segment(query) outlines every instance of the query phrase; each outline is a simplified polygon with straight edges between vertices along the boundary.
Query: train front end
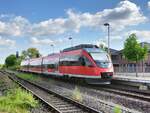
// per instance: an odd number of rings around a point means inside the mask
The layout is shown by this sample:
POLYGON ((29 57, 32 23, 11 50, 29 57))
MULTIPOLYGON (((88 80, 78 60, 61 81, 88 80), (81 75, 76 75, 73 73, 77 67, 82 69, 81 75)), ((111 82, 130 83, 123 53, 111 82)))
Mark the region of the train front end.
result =
POLYGON ((94 64, 96 66, 92 67, 94 68, 94 77, 95 75, 96 79, 87 79, 88 82, 91 82, 97 84, 97 83, 104 84, 110 84, 111 82, 111 80, 113 76, 114 70, 113 71, 113 66, 110 55, 105 51, 99 48, 86 48, 85 50, 88 54, 90 56, 91 60, 94 64))

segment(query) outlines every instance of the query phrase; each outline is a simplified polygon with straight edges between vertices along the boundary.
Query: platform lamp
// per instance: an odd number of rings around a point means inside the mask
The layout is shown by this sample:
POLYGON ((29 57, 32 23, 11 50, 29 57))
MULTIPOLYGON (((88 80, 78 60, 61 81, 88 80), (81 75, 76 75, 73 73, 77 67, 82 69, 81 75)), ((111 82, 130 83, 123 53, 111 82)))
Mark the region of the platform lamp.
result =
POLYGON ((108 29, 108 52, 110 55, 110 24, 109 23, 105 23, 104 26, 106 26, 108 29))
POLYGON ((51 44, 53 55, 54 53, 54 44, 51 44))
POLYGON ((20 52, 16 51, 16 58, 19 58, 19 53, 20 52))
POLYGON ((71 41, 71 48, 73 46, 72 37, 67 38, 71 41))

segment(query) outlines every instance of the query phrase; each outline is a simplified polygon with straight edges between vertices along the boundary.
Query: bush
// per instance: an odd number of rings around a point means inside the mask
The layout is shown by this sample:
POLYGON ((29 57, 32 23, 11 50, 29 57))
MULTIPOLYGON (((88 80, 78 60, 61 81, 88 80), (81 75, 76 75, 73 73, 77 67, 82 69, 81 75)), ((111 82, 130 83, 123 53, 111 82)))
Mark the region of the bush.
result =
POLYGON ((118 105, 114 107, 114 113, 122 113, 121 109, 122 108, 118 105))
POLYGON ((23 90, 20 88, 15 88, 17 89, 12 89, 8 91, 7 92, 6 96, 4 96, 0 97, 0 111, 4 112, 13 113, 29 113, 29 108, 32 108, 37 106, 38 105, 38 101, 34 99, 33 95, 24 90, 23 90))
POLYGON ((77 100, 78 101, 82 102, 82 95, 80 91, 76 86, 75 88, 72 95, 73 99, 77 100))
POLYGON ((19 73, 18 75, 17 73, 17 77, 18 77, 28 80, 35 81, 40 78, 38 77, 40 76, 36 76, 32 74, 19 73))

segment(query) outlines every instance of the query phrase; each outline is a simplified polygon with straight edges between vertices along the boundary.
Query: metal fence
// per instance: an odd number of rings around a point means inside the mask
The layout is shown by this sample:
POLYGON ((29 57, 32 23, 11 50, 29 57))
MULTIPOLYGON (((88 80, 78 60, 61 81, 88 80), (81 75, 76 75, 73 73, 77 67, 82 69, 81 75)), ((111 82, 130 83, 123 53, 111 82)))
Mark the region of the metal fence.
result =
POLYGON ((137 72, 139 76, 145 76, 150 77, 150 66, 140 66, 134 67, 136 66, 128 67, 118 66, 120 67, 114 67, 114 74, 118 75, 129 76, 127 75, 131 76, 135 76, 136 74, 136 70, 137 68, 137 72))
POLYGON ((150 66, 135 66, 129 67, 125 67, 119 66, 121 67, 114 67, 114 72, 127 73, 125 72, 131 73, 135 73, 136 71, 137 68, 137 72, 141 73, 145 72, 143 73, 150 73, 150 66))

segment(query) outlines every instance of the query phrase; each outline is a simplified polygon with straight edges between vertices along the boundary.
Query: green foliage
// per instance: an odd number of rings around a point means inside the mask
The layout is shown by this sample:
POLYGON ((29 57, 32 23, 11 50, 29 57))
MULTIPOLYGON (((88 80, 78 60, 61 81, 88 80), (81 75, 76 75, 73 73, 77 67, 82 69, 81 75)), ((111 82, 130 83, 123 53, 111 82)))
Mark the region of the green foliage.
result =
POLYGON ((27 92, 28 91, 23 90, 20 88, 15 88, 17 89, 12 89, 7 92, 6 96, 1 96, 0 99, 0 111, 10 113, 29 113, 29 108, 33 108, 38 106, 38 101, 34 99, 34 98, 32 94, 27 92))
POLYGON ((97 46, 99 46, 99 48, 107 52, 108 50, 108 49, 105 45, 104 43, 101 43, 97 46))
POLYGON ((31 74, 20 73, 16 75, 19 77, 27 80, 35 81, 40 78, 37 76, 33 76, 35 75, 31 74))
POLYGON ((13 55, 9 55, 5 60, 5 63, 6 67, 11 67, 16 65, 17 61, 17 60, 16 56, 12 54, 13 55))
POLYGON ((122 113, 121 108, 121 107, 117 105, 117 106, 114 107, 114 109, 113 113, 122 113))
POLYGON ((21 61, 25 59, 26 58, 35 58, 40 56, 40 55, 39 51, 35 48, 29 48, 26 50, 22 51, 22 53, 20 57, 19 55, 17 59, 15 54, 14 56, 13 54, 8 56, 5 60, 5 66, 4 64, 3 68, 7 68, 13 70, 21 69, 20 68, 21 61))
POLYGON ((3 66, 3 64, 0 64, 0 70, 3 66))
POLYGON ((5 69, 6 67, 6 65, 4 63, 1 68, 1 69, 5 69))
POLYGON ((39 50, 38 50, 35 48, 29 48, 26 50, 22 51, 22 56, 21 54, 22 59, 29 58, 35 58, 40 57, 40 55, 39 50))
POLYGON ((140 45, 137 41, 137 38, 135 34, 132 34, 128 37, 130 38, 127 38, 124 44, 124 48, 123 53, 125 57, 126 58, 130 61, 137 61, 135 62, 142 60, 146 57, 148 52, 148 48, 146 46, 142 47, 140 45))

